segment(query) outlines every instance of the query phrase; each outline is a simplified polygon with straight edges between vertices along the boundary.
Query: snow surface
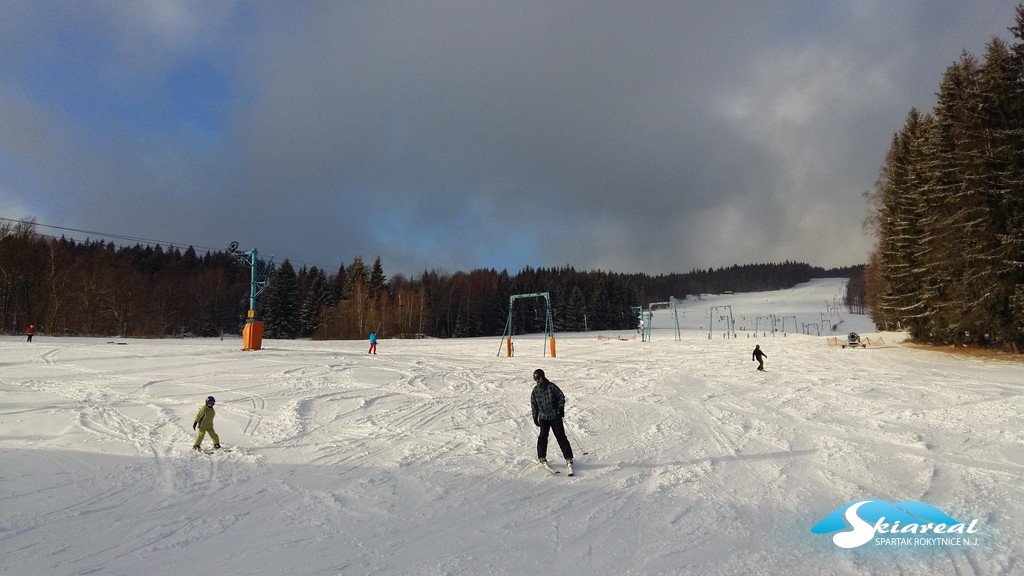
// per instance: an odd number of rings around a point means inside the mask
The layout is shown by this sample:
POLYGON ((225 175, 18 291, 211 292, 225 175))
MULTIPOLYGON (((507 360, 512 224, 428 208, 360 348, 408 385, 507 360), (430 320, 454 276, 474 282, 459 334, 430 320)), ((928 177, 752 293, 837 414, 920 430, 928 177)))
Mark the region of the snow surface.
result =
MULTIPOLYGON (((368 356, 365 342, 266 341, 262 351, 241 352, 239 339, 136 340, 48 337, 0 338, 0 575, 91 574, 529 574, 1021 574, 1024 525, 1021 364, 903 347, 888 333, 884 347, 853 350, 827 347, 825 336, 707 337, 707 306, 731 303, 737 316, 797 314, 801 322, 817 321, 826 301, 841 294, 844 281, 830 278, 779 292, 722 296, 686 303, 684 339, 675 342, 668 312, 656 312, 654 341, 629 340, 633 332, 558 335, 558 358, 542 357, 542 336, 518 336, 515 358, 498 357, 500 339, 380 341, 378 356, 368 356), (960 520, 981 519, 978 546, 911 548, 867 546, 845 551, 809 529, 840 506, 861 499, 928 502, 960 520), (536 432, 529 414, 530 373, 541 366, 567 395, 566 421, 577 457, 575 478, 547 474, 534 463, 536 432), (191 422, 205 396, 217 396, 216 428, 230 453, 193 454, 191 422), (755 341, 768 353, 766 373, 757 373, 750 357, 755 341)), ((840 331, 872 332, 867 318, 845 315, 840 331)), ((564 465, 553 437, 547 454, 556 468, 564 465)))

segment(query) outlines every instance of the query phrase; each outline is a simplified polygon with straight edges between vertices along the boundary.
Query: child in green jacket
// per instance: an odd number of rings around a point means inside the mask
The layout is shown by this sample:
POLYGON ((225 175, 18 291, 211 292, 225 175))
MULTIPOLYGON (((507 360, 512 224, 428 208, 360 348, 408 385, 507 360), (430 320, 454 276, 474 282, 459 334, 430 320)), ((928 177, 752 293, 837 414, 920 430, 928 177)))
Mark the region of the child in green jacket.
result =
POLYGON ((219 437, 214 430, 213 425, 215 414, 214 406, 215 400, 214 396, 209 396, 206 400, 205 405, 201 407, 196 416, 193 425, 194 430, 198 429, 198 434, 195 440, 193 450, 197 451, 201 450, 201 444, 207 431, 214 443, 213 449, 220 449, 219 437))

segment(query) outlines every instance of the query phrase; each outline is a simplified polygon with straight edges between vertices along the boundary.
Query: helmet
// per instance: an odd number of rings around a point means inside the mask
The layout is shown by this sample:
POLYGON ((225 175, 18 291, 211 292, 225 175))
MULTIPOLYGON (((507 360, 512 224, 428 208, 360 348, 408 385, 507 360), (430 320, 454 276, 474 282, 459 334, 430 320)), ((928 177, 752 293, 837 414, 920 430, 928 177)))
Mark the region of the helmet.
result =
POLYGON ((533 374, 533 377, 536 382, 540 382, 544 380, 545 376, 544 370, 540 369, 536 369, 533 374))
POLYGON ((208 396, 206 400, 206 404, 211 405, 213 405, 215 402, 215 398, 212 396, 208 396))

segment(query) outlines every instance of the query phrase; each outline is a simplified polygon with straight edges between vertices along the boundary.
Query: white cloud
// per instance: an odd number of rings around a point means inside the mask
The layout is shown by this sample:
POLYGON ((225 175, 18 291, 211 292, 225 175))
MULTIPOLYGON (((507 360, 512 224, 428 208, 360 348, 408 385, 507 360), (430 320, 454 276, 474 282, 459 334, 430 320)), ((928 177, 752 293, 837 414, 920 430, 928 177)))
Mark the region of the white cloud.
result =
POLYGON ((229 19, 236 7, 236 2, 222 1, 136 0, 132 2, 111 3, 113 18, 124 24, 112 31, 151 45, 154 41, 164 48, 175 50, 195 49, 197 44, 204 45, 216 39, 216 33, 229 19))
POLYGON ((22 203, 21 199, 10 193, 5 186, 0 185, 0 216, 7 218, 19 220, 31 217, 34 215, 30 209, 22 203))

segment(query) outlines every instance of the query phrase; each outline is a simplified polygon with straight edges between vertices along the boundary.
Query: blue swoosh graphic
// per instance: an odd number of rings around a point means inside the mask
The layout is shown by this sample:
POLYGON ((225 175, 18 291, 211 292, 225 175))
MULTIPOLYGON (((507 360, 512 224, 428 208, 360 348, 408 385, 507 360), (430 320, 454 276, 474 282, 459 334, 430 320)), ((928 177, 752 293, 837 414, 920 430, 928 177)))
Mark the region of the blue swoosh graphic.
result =
MULTIPOLYGON (((897 521, 904 525, 910 523, 922 524, 927 522, 949 524, 958 524, 959 522, 938 508, 922 502, 905 501, 894 504, 881 500, 874 500, 860 507, 857 514, 860 518, 872 524, 876 523, 878 519, 884 517, 886 522, 890 524, 897 521)), ((811 532, 817 534, 824 534, 849 528, 844 516, 846 510, 851 506, 860 500, 843 505, 828 515, 811 528, 811 532)))

